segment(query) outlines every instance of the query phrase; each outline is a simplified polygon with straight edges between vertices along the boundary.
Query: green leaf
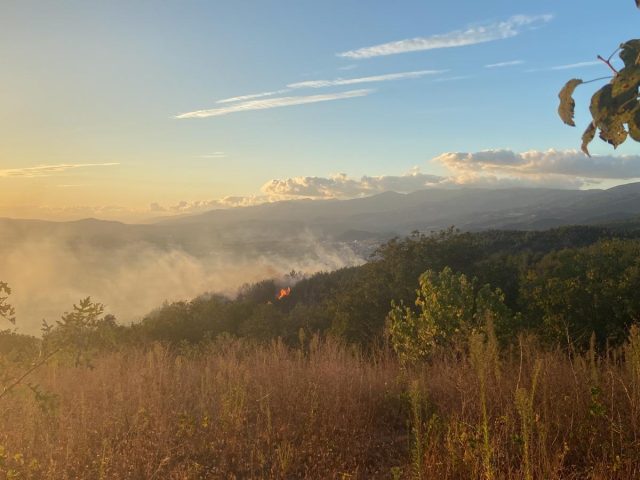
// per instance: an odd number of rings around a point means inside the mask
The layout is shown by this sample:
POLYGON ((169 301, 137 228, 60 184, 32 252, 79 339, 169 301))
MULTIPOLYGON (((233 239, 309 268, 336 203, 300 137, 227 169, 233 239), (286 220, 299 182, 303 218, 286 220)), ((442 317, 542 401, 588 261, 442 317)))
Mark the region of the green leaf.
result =
POLYGON ((628 113, 635 108, 636 98, 636 92, 632 90, 627 90, 616 96, 613 95, 613 84, 608 84, 604 86, 593 95, 590 106, 590 111, 598 129, 601 122, 605 123, 609 121, 609 117, 620 115, 624 113, 628 113))
POLYGON ((640 65, 633 65, 624 68, 618 73, 612 81, 612 93, 613 97, 621 95, 628 94, 630 90, 637 95, 637 90, 640 83, 640 65))
POLYGON ((591 122, 583 134, 582 139, 582 144, 581 149, 587 156, 591 156, 589 151, 588 146, 595 137, 596 132, 596 128, 593 122, 591 122))
POLYGON ((583 80, 579 79, 570 79, 561 90, 558 96, 560 100, 560 104, 558 108, 558 114, 564 123, 571 126, 575 126, 574 117, 575 105, 575 101, 572 96, 577 86, 583 83, 583 80))
POLYGON ((600 138, 605 141, 616 147, 626 140, 628 134, 623 125, 628 122, 631 116, 631 113, 638 104, 636 89, 629 89, 613 97, 613 84, 608 84, 603 87, 594 94, 591 101, 590 109, 593 119, 594 126, 600 130, 600 138))
POLYGON ((640 39, 634 39, 626 42, 620 45, 621 50, 620 57, 624 63, 626 68, 627 67, 638 64, 638 62, 640 55, 640 39))
POLYGON ((628 122, 628 132, 630 137, 634 140, 640 142, 640 108, 636 108, 634 112, 628 122))
POLYGON ((612 84, 607 84, 596 92, 592 97, 590 105, 590 110, 595 126, 599 128, 600 121, 610 115, 613 106, 612 89, 612 84))
POLYGON ((612 115, 599 125, 600 131, 600 138, 610 144, 615 148, 624 142, 627 138, 628 134, 624 127, 624 117, 621 115, 612 115))
MULTIPOLYGON (((601 139, 616 147, 623 143, 629 136, 640 143, 640 39, 632 39, 621 44, 619 48, 621 59, 624 63, 624 67, 617 71, 610 65, 608 60, 600 59, 605 61, 615 73, 611 82, 598 90, 592 97, 589 108, 593 119, 591 125, 584 131, 582 139, 582 151, 589 156, 588 146, 598 132, 601 139)), ((558 113, 564 123, 575 127, 575 103, 573 96, 575 89, 584 82, 579 79, 571 79, 562 89, 559 94, 560 102, 558 113)), ((636 3, 640 9, 640 0, 636 0, 636 3)))

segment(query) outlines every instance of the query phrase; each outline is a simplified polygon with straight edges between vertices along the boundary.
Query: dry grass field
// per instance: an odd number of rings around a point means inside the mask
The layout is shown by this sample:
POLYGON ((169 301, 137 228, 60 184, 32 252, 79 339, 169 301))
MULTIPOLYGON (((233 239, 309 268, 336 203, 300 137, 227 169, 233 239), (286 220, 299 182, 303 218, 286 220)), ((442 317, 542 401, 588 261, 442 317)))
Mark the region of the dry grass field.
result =
POLYGON ((376 478, 503 479, 631 479, 640 476, 640 340, 635 333, 629 346, 600 358, 593 351, 583 356, 544 351, 527 339, 498 358, 489 344, 477 343, 468 354, 438 355, 429 363, 406 370, 389 354, 364 355, 330 340, 313 339, 305 349, 290 349, 279 343, 261 346, 230 340, 177 353, 159 345, 104 355, 94 360, 94 369, 69 367, 60 359, 41 369, 32 380, 40 386, 33 391, 25 386, 0 401, 0 474, 3 478, 38 479, 122 479, 303 478, 372 479, 376 478))

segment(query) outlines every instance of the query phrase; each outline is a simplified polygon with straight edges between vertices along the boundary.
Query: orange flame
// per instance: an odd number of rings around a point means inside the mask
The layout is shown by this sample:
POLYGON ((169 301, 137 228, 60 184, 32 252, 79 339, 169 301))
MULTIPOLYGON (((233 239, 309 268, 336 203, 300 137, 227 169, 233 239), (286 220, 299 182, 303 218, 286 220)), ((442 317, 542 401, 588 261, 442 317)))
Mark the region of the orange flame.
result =
POLYGON ((287 296, 291 293, 291 287, 287 287, 286 289, 284 288, 282 288, 276 298, 278 299, 276 300, 280 300, 283 298, 287 296))

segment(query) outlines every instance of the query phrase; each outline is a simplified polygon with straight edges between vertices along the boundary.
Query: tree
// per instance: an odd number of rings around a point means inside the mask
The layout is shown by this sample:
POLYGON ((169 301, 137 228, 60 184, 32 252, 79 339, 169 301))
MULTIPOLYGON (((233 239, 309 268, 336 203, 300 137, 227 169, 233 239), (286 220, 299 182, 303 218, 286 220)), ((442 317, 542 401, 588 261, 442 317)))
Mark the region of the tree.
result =
POLYGON ((75 366, 90 366, 92 352, 100 347, 104 347, 109 335, 116 327, 115 318, 111 315, 104 315, 104 304, 93 302, 90 297, 85 297, 78 304, 74 304, 71 312, 67 312, 53 325, 48 325, 45 321, 43 327, 43 342, 49 351, 65 351, 72 356, 75 366))
MULTIPOLYGON (((76 366, 86 365, 90 367, 90 354, 93 349, 105 346, 110 336, 112 344, 114 340, 112 335, 117 327, 114 315, 104 315, 104 305, 92 302, 90 296, 80 301, 78 305, 73 305, 73 310, 63 315, 56 325, 51 326, 44 322, 43 333, 43 342, 39 354, 25 369, 14 376, 5 374, 0 380, 0 399, 8 395, 18 387, 24 385, 28 386, 36 396, 36 399, 45 400, 51 398, 37 386, 27 382, 27 378, 56 355, 65 351, 72 355, 76 366)), ((0 282, 0 316, 15 324, 15 309, 6 301, 12 291, 6 282, 0 282)))
POLYGON ((11 293, 11 290, 7 283, 0 281, 0 316, 8 321, 15 326, 15 310, 13 306, 7 303, 8 298, 11 293))
MULTIPOLYGON (((8 395, 19 386, 23 384, 27 378, 36 370, 46 363, 56 352, 46 355, 42 355, 16 376, 12 376, 12 373, 3 364, 2 373, 0 377, 0 399, 8 395)), ((13 306, 7 302, 8 298, 11 293, 11 289, 6 282, 0 281, 0 316, 8 321, 15 326, 15 310, 13 306)), ((4 331, 5 334, 13 334, 13 331, 4 331)))
POLYGON ((521 300, 528 312, 529 323, 551 342, 565 342, 569 340, 578 348, 588 348, 591 335, 595 333, 598 343, 603 346, 607 341, 612 344, 622 344, 627 336, 629 326, 640 319, 640 242, 633 240, 606 240, 585 248, 560 250, 546 255, 527 272, 522 283, 521 300))
MULTIPOLYGON (((588 146, 598 132, 602 140, 616 147, 621 144, 629 137, 636 141, 640 141, 640 102, 638 96, 638 89, 640 85, 640 39, 633 39, 624 42, 606 59, 599 55, 597 58, 610 69, 613 75, 585 82, 581 79, 574 78, 568 81, 559 93, 560 104, 558 110, 560 118, 568 125, 575 126, 574 118, 575 102, 572 96, 576 88, 580 85, 611 78, 609 83, 598 90, 592 97, 590 105, 592 120, 584 132, 582 138, 582 151, 589 156, 588 146), (612 60, 617 52, 623 63, 623 67, 619 69, 613 66, 612 60)), ((640 7, 640 0, 636 0, 636 5, 640 7)))
POLYGON ((402 304, 393 304, 388 316, 387 328, 392 346, 403 362, 411 363, 428 357, 436 346, 451 346, 460 341, 465 343, 470 334, 483 329, 488 320, 503 331, 513 318, 511 312, 504 302, 504 294, 498 289, 493 289, 487 284, 479 286, 477 278, 469 279, 466 275, 454 272, 447 266, 439 273, 429 270, 421 275, 416 300, 417 311, 402 304))

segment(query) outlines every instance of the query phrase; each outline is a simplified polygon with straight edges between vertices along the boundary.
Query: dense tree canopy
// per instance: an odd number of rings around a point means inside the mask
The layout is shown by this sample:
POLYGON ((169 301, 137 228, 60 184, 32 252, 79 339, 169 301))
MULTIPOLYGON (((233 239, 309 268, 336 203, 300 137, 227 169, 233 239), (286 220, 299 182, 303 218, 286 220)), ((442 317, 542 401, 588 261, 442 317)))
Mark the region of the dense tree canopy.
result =
MULTIPOLYGON (((546 342, 566 346, 569 339, 578 348, 587 346, 590 335, 595 332, 599 344, 618 344, 623 340, 629 327, 640 315, 640 224, 632 222, 609 227, 567 227, 540 232, 496 231, 465 233, 452 229, 428 234, 415 233, 403 239, 395 239, 381 246, 365 265, 311 275, 264 281, 244 286, 235 298, 218 295, 205 295, 192 300, 164 304, 141 321, 128 327, 117 325, 113 317, 105 314, 101 305, 86 298, 45 332, 45 345, 50 351, 56 345, 67 345, 77 363, 82 364, 98 349, 115 349, 130 343, 142 344, 159 341, 174 345, 195 344, 221 336, 244 337, 261 343, 278 337, 293 346, 317 332, 367 347, 383 342, 390 310, 396 321, 396 332, 434 328, 433 341, 444 346, 455 330, 469 331, 482 326, 481 306, 484 301, 492 313, 500 342, 514 341, 520 331, 532 332, 546 342), (290 294, 278 299, 280 290, 291 285, 290 294)), ((7 331, 0 341, 0 351, 33 351, 33 342, 7 331)), ((7 293, 4 289, 0 305, 7 305, 7 293)), ((13 312, 4 306, 3 314, 12 318, 13 312)))
POLYGON ((511 320, 495 322, 500 341, 514 340, 520 330, 535 332, 548 342, 566 345, 567 331, 580 346, 594 331, 601 343, 621 341, 629 324, 637 319, 635 277, 639 230, 635 223, 612 227, 571 227, 539 232, 501 232, 461 233, 452 229, 431 234, 414 234, 404 239, 395 239, 381 246, 369 262, 364 265, 303 278, 293 285, 290 295, 278 300, 279 281, 268 281, 246 286, 235 299, 218 296, 205 296, 192 301, 167 304, 147 316, 141 323, 128 328, 125 337, 137 341, 197 342, 223 334, 227 334, 264 341, 279 337, 291 344, 298 344, 301 330, 306 338, 316 332, 366 346, 384 339, 385 323, 393 304, 415 305, 417 290, 436 289, 443 294, 436 303, 424 301, 412 312, 436 318, 441 333, 456 329, 456 323, 435 311, 444 305, 444 298, 466 285, 474 292, 472 306, 467 308, 473 317, 483 296, 476 296, 482 290, 503 309, 514 313, 502 317, 511 320))

